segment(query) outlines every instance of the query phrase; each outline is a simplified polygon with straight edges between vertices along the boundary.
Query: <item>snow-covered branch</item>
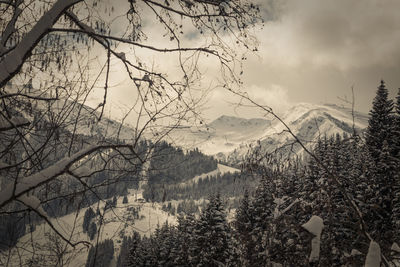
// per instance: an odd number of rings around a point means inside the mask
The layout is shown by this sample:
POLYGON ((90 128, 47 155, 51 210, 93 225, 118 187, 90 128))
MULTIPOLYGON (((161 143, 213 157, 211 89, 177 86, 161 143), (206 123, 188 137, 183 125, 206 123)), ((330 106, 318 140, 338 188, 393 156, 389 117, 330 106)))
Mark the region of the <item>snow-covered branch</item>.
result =
POLYGON ((39 20, 27 34, 23 38, 19 44, 7 55, 4 58, 0 63, 0 87, 3 87, 21 68, 25 61, 30 55, 31 52, 41 39, 47 34, 49 30, 57 21, 62 14, 70 7, 82 1, 83 0, 58 0, 39 20))
POLYGON ((319 260, 321 236, 322 231, 324 227, 323 220, 323 219, 318 216, 313 215, 308 222, 302 225, 302 227, 312 234, 314 235, 314 236, 311 242, 312 242, 312 248, 309 259, 309 262, 318 262, 319 260))
POLYGON ((74 154, 70 157, 67 157, 61 160, 47 168, 39 172, 21 179, 16 183, 10 183, 5 186, 3 190, 0 191, 0 208, 15 199, 27 193, 33 189, 54 179, 60 175, 67 172, 72 165, 76 162, 88 155, 96 151, 104 149, 128 148, 133 150, 132 145, 116 145, 107 144, 103 145, 97 145, 91 146, 78 152, 74 154))
POLYGON ((5 29, 2 34, 0 41, 0 55, 6 52, 6 48, 5 47, 6 43, 15 30, 15 25, 18 18, 22 12, 23 11, 19 8, 17 7, 23 2, 22 0, 18 0, 15 4, 15 10, 13 15, 11 19, 8 23, 5 29))
POLYGON ((163 53, 174 52, 192 52, 196 51, 203 52, 210 54, 217 55, 217 52, 213 50, 202 47, 190 47, 168 48, 162 48, 141 43, 133 41, 128 39, 110 35, 106 35, 97 33, 92 29, 83 30, 81 29, 54 28, 53 28, 49 31, 56 32, 82 33, 87 34, 90 36, 95 36, 101 38, 128 44, 139 47, 163 53))

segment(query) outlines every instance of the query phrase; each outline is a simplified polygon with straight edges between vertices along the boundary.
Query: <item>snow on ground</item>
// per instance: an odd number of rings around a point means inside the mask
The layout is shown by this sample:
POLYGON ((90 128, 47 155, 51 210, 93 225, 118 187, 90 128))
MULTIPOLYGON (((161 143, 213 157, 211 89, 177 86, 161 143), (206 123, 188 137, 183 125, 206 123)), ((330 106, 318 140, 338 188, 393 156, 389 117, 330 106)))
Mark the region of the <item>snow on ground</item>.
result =
MULTIPOLYGON (((141 199, 141 191, 136 194, 131 190, 127 204, 122 204, 122 197, 118 198, 118 202, 115 208, 107 210, 99 234, 99 242, 108 238, 114 240, 114 263, 116 263, 122 241, 124 236, 129 236, 135 231, 139 232, 142 236, 149 236, 157 227, 167 221, 170 224, 176 224, 176 218, 161 210, 161 205, 156 203, 142 203, 135 200, 141 199), (134 219, 132 213, 128 208, 138 208, 140 206, 139 219, 134 219)), ((26 261, 32 257, 32 252, 35 251, 35 257, 41 262, 40 266, 47 266, 42 262, 45 260, 51 261, 53 252, 47 247, 55 247, 54 233, 47 224, 43 224, 37 225, 35 231, 31 234, 27 234, 20 239, 17 245, 18 249, 14 249, 4 254, 0 254, 2 263, 10 254, 9 266, 23 266, 26 261), (32 240, 37 244, 32 246, 32 240)), ((90 241, 87 234, 82 232, 82 227, 84 215, 87 208, 83 208, 79 213, 72 213, 62 217, 52 219, 52 222, 65 236, 70 237, 72 242, 85 241, 90 241)), ((87 257, 88 249, 82 243, 73 250, 69 248, 66 258, 71 259, 63 265, 76 267, 85 265, 87 257)), ((103 210, 104 206, 104 203, 96 203, 90 207, 96 212, 98 206, 103 210)), ((91 243, 95 244, 97 235, 91 243)), ((53 266, 50 262, 48 266, 53 266)), ((98 222, 97 227, 100 227, 98 222)))
POLYGON ((233 173, 240 172, 240 170, 232 167, 227 166, 222 164, 218 164, 217 167, 217 169, 210 172, 201 174, 202 175, 198 175, 187 181, 180 184, 182 187, 188 186, 199 182, 200 179, 203 179, 207 177, 215 177, 218 175, 222 175, 226 173, 233 173))

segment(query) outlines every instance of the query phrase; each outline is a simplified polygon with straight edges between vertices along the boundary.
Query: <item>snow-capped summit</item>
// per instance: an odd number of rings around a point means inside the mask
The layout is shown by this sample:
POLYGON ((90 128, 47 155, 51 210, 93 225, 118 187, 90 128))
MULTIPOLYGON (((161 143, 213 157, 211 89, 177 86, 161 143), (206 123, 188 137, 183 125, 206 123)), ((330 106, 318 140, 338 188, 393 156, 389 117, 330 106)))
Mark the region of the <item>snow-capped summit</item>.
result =
MULTIPOLYGON (((180 140, 175 143, 183 146, 190 147, 198 147, 203 153, 216 155, 220 158, 231 161, 239 161, 246 155, 250 148, 259 145, 266 151, 270 152, 293 142, 293 138, 285 131, 285 126, 276 119, 271 116, 264 118, 247 119, 238 117, 223 115, 210 123, 203 129, 186 129, 176 132, 175 136, 180 140)), ((307 145, 311 145, 320 137, 329 136, 345 133, 351 135, 355 129, 359 134, 368 124, 368 115, 347 108, 332 104, 319 104, 299 103, 286 111, 281 118, 300 139, 307 145)), ((294 152, 300 152, 299 146, 294 152)))
MULTIPOLYGON (((342 107, 332 104, 326 104, 320 105, 316 104, 300 103, 287 110, 281 118, 288 126, 295 135, 307 146, 312 146, 319 137, 323 138, 324 136, 329 137, 338 133, 341 134, 346 133, 350 135, 355 131, 360 134, 368 124, 368 115, 354 111, 348 108, 342 107)), ((260 137, 257 144, 266 152, 272 152, 280 149, 285 153, 291 150, 294 152, 301 152, 301 148, 297 146, 292 147, 293 138, 286 130, 284 125, 275 119, 271 121, 271 126, 266 129, 263 136, 260 137)), ((237 161, 247 154, 249 145, 243 146, 237 148, 227 156, 232 161, 237 161)), ((254 147, 254 141, 252 145, 254 147)))
POLYGON ((175 143, 186 148, 192 148, 197 147, 204 153, 212 155, 222 152, 223 153, 229 153, 243 144, 247 142, 255 141, 262 137, 267 130, 271 126, 271 121, 266 119, 260 118, 247 119, 238 117, 223 115, 200 129, 196 128, 182 129, 175 130, 172 135, 175 143))

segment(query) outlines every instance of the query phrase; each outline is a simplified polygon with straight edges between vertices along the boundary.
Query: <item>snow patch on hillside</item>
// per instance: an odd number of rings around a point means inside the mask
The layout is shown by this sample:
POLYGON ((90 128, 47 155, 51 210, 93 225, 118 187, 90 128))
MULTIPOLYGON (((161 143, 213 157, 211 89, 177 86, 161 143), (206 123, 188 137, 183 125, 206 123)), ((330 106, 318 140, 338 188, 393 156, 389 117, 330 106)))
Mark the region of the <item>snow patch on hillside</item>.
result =
POLYGON ((187 181, 180 184, 180 186, 184 187, 198 183, 201 179, 203 179, 207 177, 214 177, 228 173, 233 173, 240 172, 240 170, 232 167, 227 166, 222 164, 218 164, 217 167, 217 169, 210 172, 195 176, 195 177, 187 181))
MULTIPOLYGON (((116 207, 106 211, 99 234, 99 242, 108 239, 112 239, 114 243, 114 260, 117 260, 122 242, 124 236, 132 235, 133 231, 137 231, 143 236, 149 236, 157 227, 167 221, 174 226, 177 222, 176 217, 169 214, 161 210, 160 204, 154 203, 142 203, 135 201, 141 197, 141 192, 137 192, 128 196, 128 203, 122 205, 122 197, 119 198, 116 207), (134 219, 132 213, 129 209, 140 207, 139 219, 134 219)), ((32 255, 32 251, 35 251, 35 258, 43 261, 52 259, 50 248, 55 246, 54 241, 54 233, 47 224, 43 224, 37 225, 34 231, 22 237, 15 248, 0 255, 2 263, 10 252, 10 266, 18 266, 23 265, 31 259, 32 255), (35 240, 35 244, 33 246, 31 240, 35 240)), ((64 236, 71 238, 71 242, 86 241, 95 244, 97 236, 91 241, 86 233, 83 233, 82 228, 84 214, 87 208, 84 208, 77 213, 73 213, 57 218, 53 218, 51 221, 64 236)), ((84 266, 86 262, 89 249, 84 244, 80 244, 74 249, 68 247, 65 258, 70 260, 66 261, 64 266, 84 266)), ((102 212, 104 206, 104 202, 99 204, 97 203, 91 206, 95 212, 98 206, 102 212)), ((44 261, 42 266, 46 266, 44 261)), ((96 226, 99 227, 99 222, 96 226)))

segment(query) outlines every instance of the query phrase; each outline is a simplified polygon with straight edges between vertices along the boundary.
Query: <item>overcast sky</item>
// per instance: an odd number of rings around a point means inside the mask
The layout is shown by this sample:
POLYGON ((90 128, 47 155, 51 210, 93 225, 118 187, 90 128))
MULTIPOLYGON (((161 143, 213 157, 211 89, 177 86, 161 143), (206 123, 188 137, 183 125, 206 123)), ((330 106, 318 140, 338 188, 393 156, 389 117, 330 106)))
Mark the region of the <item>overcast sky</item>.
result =
MULTIPOLYGON (((269 8, 265 15, 267 22, 263 30, 257 34, 260 41, 260 58, 251 58, 245 66, 245 83, 249 90, 277 109, 299 102, 324 103, 343 103, 338 97, 351 99, 351 85, 355 88, 356 108, 361 111, 368 112, 381 78, 385 80, 392 97, 396 95, 400 82, 400 0, 337 0, 331 1, 309 0, 304 1, 292 0, 286 1, 272 1, 274 9, 266 0, 264 6, 269 8), (280 5, 276 3, 285 3, 280 5)), ((222 101, 224 93, 216 93, 214 103, 222 101)))
MULTIPOLYGON (((295 0, 260 0, 266 22, 264 28, 256 33, 260 42, 259 53, 249 57, 244 66, 244 87, 260 102, 271 105, 274 109, 281 111, 298 102, 344 104, 339 98, 351 98, 351 87, 354 86, 356 109, 368 113, 380 79, 384 79, 392 97, 396 96, 400 83, 400 0, 305 0, 301 1, 295 0)), ((234 101, 223 89, 217 89, 210 95, 204 115, 211 120, 223 114, 234 115, 236 110, 228 103, 234 101)), ((235 115, 246 117, 254 117, 258 115, 249 111, 235 115)), ((121 89, 119 95, 127 96, 121 89)))

